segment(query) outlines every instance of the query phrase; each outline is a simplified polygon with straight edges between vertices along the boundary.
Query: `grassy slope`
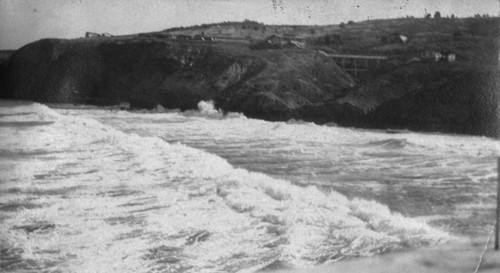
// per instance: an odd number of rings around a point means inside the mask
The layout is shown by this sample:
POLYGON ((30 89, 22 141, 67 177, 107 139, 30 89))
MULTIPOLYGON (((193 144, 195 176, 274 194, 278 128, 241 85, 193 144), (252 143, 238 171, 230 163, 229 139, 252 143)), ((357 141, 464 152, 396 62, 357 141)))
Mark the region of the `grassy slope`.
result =
POLYGON ((255 22, 231 22, 179 28, 167 29, 157 33, 163 33, 195 35, 203 33, 207 36, 236 39, 262 39, 276 33, 293 35, 299 37, 305 37, 309 39, 310 45, 319 46, 326 46, 338 51, 355 53, 359 52, 366 53, 409 54, 413 51, 426 48, 443 50, 447 49, 454 50, 460 55, 468 55, 472 53, 479 53, 473 43, 480 42, 480 47, 488 46, 483 38, 491 38, 498 34, 498 18, 475 18, 453 19, 448 18, 436 19, 407 18, 405 19, 390 19, 366 21, 343 25, 310 26, 266 25, 255 22), (386 45, 380 41, 382 36, 390 37, 395 32, 404 34, 409 37, 409 43, 404 46, 398 46, 390 43, 386 45), (324 44, 318 43, 317 39, 326 35, 340 35, 341 43, 324 44), (452 37, 455 32, 460 32, 463 37, 452 37))

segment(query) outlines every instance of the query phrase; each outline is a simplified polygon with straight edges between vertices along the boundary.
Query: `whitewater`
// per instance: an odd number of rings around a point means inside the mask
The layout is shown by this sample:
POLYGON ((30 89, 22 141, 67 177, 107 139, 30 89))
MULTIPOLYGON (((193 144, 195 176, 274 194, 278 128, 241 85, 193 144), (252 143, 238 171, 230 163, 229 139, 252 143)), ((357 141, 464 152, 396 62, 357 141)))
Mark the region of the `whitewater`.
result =
POLYGON ((251 119, 237 113, 221 114, 208 102, 200 102, 198 111, 167 111, 161 107, 153 111, 124 111, 86 106, 46 105, 28 102, 0 101, 0 269, 7 272, 252 272, 265 268, 311 268, 319 265, 412 249, 457 242, 488 235, 494 223, 496 192, 496 159, 500 153, 498 140, 481 137, 413 133, 408 131, 379 131, 323 126, 297 121, 273 122, 251 119))

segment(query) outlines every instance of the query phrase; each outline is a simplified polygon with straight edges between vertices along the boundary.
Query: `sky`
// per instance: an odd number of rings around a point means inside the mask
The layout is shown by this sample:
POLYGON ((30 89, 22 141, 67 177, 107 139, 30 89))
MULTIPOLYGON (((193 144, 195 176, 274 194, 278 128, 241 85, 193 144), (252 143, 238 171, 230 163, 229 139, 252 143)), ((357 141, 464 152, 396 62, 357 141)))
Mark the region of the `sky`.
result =
POLYGON ((102 33, 106 32, 117 35, 160 30, 172 27, 227 21, 240 21, 247 19, 272 24, 300 24, 313 25, 336 24, 350 20, 357 21, 382 18, 395 18, 410 15, 421 18, 427 13, 433 14, 437 10, 444 16, 453 14, 464 18, 478 13, 498 16, 500 11, 500 0, 0 0, 0 49, 16 49, 28 43, 44 38, 75 38, 83 36, 86 31, 102 33))

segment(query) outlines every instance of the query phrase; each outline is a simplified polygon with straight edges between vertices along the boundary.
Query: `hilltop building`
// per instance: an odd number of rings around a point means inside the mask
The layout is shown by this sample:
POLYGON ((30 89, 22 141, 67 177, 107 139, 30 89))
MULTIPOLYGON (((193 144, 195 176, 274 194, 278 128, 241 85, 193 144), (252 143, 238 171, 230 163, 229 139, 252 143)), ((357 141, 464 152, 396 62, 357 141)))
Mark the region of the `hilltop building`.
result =
POLYGON ((442 58, 442 54, 440 52, 428 50, 426 51, 421 52, 420 56, 422 61, 433 62, 437 62, 442 58))
POLYGON ((425 51, 423 51, 420 56, 422 61, 429 62, 440 62, 438 61, 445 62, 455 62, 456 60, 456 54, 451 52, 441 52, 429 50, 425 51))
POLYGON ((205 41, 205 37, 202 35, 198 34, 193 36, 193 40, 198 40, 205 41))
POLYGON ((405 35, 401 33, 396 32, 392 35, 394 35, 393 41, 399 43, 406 44, 408 41, 408 36, 405 35))
POLYGON ((450 52, 446 52, 441 55, 443 55, 442 60, 443 61, 451 62, 455 62, 456 60, 456 54, 450 52))
POLYGON ((406 35, 401 34, 397 35, 397 38, 396 38, 398 42, 400 42, 404 44, 406 44, 408 40, 408 37, 406 35))
POLYGON ((274 34, 270 36, 265 40, 269 43, 269 44, 277 46, 281 46, 284 45, 284 39, 282 35, 278 34, 274 34))
POLYGON ((86 32, 85 34, 85 38, 91 38, 100 37, 100 34, 92 32, 86 32))
POLYGON ((290 46, 298 48, 305 48, 305 38, 296 37, 292 35, 286 35, 274 34, 266 38, 267 43, 274 46, 281 47, 286 46, 290 46))
POLYGON ((86 32, 85 34, 85 38, 89 38, 104 37, 112 37, 114 36, 109 33, 103 33, 101 34, 93 32, 86 32))

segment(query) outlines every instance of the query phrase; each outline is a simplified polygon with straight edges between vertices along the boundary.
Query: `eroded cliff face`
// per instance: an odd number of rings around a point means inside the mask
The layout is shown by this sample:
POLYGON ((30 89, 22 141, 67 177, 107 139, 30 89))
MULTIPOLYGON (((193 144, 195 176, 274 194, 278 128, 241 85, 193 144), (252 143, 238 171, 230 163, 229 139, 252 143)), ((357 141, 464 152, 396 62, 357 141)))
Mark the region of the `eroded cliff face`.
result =
POLYGON ((167 108, 194 109, 200 100, 214 100, 217 106, 224 110, 242 112, 252 117, 259 117, 273 120, 289 118, 287 114, 292 109, 309 103, 337 97, 343 89, 353 86, 353 80, 336 66, 333 61, 314 52, 306 52, 298 50, 270 51, 257 52, 244 49, 199 42, 166 41, 144 38, 129 39, 89 39, 67 40, 42 40, 26 46, 17 51, 8 61, 2 77, 2 97, 31 100, 49 103, 68 103, 110 105, 126 102, 137 108, 152 108, 159 104, 167 108))

